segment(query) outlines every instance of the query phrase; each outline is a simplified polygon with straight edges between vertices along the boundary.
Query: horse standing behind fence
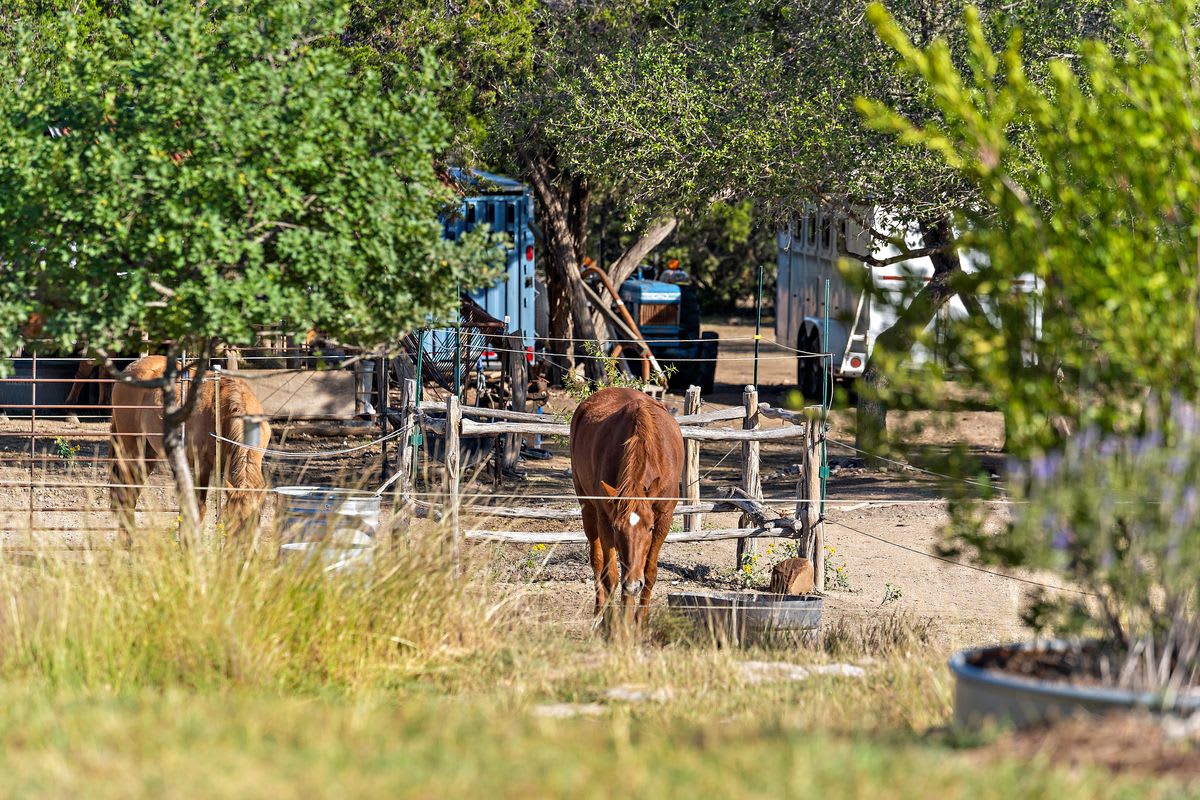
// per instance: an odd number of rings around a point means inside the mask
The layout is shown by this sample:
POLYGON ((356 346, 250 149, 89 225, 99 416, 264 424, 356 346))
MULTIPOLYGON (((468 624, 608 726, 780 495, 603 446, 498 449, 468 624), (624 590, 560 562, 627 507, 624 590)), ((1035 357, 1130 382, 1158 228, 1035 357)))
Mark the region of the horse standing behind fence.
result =
MULTIPOLYGON (((113 410, 110 441, 111 465, 111 506, 128 536, 134 528, 134 509, 146 480, 165 456, 163 444, 162 390, 141 388, 117 382, 112 391, 113 410)), ((227 495, 225 510, 232 521, 229 529, 231 534, 252 530, 257 524, 266 486, 262 470, 263 453, 255 448, 267 447, 271 431, 267 421, 258 422, 258 435, 253 442, 247 441, 245 415, 263 415, 263 408, 246 381, 222 374, 219 388, 221 437, 249 446, 225 443, 222 448, 222 476, 227 495)), ((185 426, 186 451, 198 489, 198 504, 202 520, 206 510, 207 489, 216 460, 217 442, 212 434, 217 431, 216 380, 204 380, 196 405, 185 426)), ((167 360, 162 356, 146 356, 132 363, 123 373, 141 380, 151 380, 164 374, 167 360)))
POLYGON ((599 618, 620 583, 626 622, 632 617, 641 622, 656 579, 659 551, 669 531, 679 494, 685 447, 679 425, 663 405, 640 392, 629 388, 606 388, 586 399, 573 414, 570 426, 572 473, 575 489, 580 499, 596 584, 595 612, 599 618))

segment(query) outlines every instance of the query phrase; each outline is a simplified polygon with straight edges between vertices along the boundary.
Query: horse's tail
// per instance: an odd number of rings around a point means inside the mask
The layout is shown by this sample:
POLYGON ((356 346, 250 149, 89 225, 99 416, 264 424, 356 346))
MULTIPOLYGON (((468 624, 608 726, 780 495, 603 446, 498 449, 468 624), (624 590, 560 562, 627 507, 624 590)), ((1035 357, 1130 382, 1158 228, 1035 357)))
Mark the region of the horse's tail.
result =
POLYGON ((221 436, 237 444, 229 444, 229 454, 225 460, 226 471, 225 480, 229 490, 228 510, 243 522, 257 521, 257 512, 261 505, 266 484, 262 468, 263 453, 258 449, 268 445, 271 430, 265 421, 258 423, 259 434, 254 441, 246 441, 249 427, 245 420, 246 415, 260 415, 263 411, 261 405, 245 383, 236 379, 223 377, 220 382, 221 420, 221 436))

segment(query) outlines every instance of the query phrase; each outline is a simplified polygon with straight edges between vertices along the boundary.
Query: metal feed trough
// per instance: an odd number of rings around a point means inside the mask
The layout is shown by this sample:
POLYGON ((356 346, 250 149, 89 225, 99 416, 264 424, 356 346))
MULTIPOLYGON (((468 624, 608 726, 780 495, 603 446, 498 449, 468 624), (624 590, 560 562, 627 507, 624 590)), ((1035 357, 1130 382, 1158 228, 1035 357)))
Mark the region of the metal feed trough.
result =
POLYGON ((274 489, 281 502, 280 513, 281 559, 307 564, 316 559, 325 565, 322 571, 331 572, 369 565, 372 560, 380 518, 380 497, 371 493, 314 486, 290 486, 274 489))
POLYGON ((820 629, 823 601, 821 597, 814 595, 798 596, 743 592, 681 592, 668 594, 668 605, 671 610, 689 620, 715 641, 735 645, 767 644, 771 643, 790 644, 797 640, 816 636, 820 629))

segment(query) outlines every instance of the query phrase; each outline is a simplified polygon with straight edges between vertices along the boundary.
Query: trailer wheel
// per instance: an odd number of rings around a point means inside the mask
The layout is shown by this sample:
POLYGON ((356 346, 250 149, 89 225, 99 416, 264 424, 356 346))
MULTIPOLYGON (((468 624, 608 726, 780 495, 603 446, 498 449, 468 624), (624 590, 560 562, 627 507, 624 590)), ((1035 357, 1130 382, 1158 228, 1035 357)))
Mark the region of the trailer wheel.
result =
POLYGON ((797 384, 805 399, 817 402, 827 399, 832 402, 834 385, 826 359, 808 353, 820 353, 820 344, 815 336, 802 334, 797 345, 798 349, 806 352, 797 354, 797 384))
POLYGON ((534 325, 536 339, 543 340, 549 336, 550 322, 549 298, 545 281, 536 276, 534 284, 535 291, 534 308, 534 325))

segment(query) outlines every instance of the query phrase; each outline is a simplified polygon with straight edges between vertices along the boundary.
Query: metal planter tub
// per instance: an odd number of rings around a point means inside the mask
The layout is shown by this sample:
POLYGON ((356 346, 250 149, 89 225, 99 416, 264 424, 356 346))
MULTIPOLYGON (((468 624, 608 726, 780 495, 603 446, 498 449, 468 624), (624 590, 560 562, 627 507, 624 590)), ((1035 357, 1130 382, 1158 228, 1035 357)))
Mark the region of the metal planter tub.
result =
POLYGON ((744 592, 682 592, 668 594, 668 607, 675 613, 692 622, 700 630, 718 643, 743 646, 759 644, 788 644, 817 637, 820 629, 823 600, 818 596, 799 596, 744 592))
POLYGON ((1004 651, 1029 651, 1066 652, 1079 647, 1079 643, 1062 640, 1047 640, 959 651, 950 659, 949 666, 955 677, 955 720, 959 725, 973 727, 989 722, 1002 722, 1021 727, 1068 717, 1080 713, 1102 713, 1140 709, 1187 714, 1200 711, 1200 693, 1193 691, 1175 698, 1168 709, 1161 694, 1075 684, 1062 681, 1038 679, 975 665, 981 658, 1004 651))

